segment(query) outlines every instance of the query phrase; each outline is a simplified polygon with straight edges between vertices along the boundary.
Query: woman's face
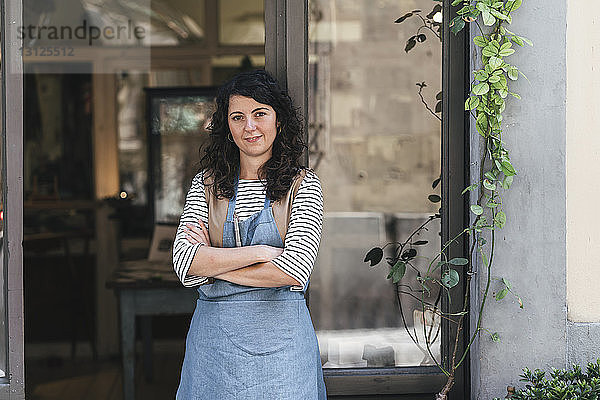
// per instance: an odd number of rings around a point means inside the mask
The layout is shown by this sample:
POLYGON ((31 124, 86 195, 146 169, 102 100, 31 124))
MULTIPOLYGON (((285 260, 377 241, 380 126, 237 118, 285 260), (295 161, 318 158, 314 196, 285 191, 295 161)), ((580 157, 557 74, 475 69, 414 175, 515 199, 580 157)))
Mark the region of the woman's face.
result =
POLYGON ((266 162, 271 156, 273 143, 276 137, 278 124, 276 113, 272 107, 258 102, 252 98, 239 95, 234 95, 229 98, 228 119, 228 125, 234 141, 240 150, 240 156, 257 157, 264 158, 266 162))

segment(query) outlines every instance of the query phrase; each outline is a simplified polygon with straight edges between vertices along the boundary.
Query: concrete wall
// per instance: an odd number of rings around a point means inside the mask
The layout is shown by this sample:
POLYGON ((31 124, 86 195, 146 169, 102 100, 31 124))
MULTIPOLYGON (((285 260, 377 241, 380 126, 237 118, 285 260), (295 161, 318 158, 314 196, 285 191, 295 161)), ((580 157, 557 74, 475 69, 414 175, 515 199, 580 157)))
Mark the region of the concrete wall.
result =
MULTIPOLYGON (((473 399, 489 400, 496 396, 504 398, 507 385, 521 386, 518 377, 523 367, 538 368, 564 367, 567 359, 566 263, 565 139, 566 119, 566 2, 559 0, 536 1, 526 0, 513 17, 513 23, 510 29, 531 39, 536 45, 519 50, 506 60, 516 65, 528 76, 530 83, 521 78, 511 86, 512 90, 522 95, 523 100, 510 100, 504 115, 504 139, 518 173, 513 186, 505 198, 505 210, 508 221, 505 228, 498 232, 493 277, 507 277, 513 284, 514 290, 520 294, 525 304, 524 310, 520 310, 515 300, 509 297, 500 302, 491 300, 485 314, 482 327, 500 333, 501 343, 493 343, 487 334, 481 334, 478 353, 474 353, 473 399)), ((480 290, 484 288, 485 276, 479 274, 480 290)), ((492 289, 500 287, 496 281, 492 283, 492 289)))

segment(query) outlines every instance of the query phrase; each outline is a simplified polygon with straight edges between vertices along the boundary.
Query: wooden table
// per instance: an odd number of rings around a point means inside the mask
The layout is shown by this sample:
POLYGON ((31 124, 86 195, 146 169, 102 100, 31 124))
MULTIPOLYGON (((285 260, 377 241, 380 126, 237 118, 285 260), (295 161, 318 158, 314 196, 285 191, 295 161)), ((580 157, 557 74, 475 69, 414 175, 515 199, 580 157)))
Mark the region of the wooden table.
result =
POLYGON ((197 289, 183 287, 169 263, 151 262, 145 260, 135 261, 122 262, 114 276, 106 283, 107 287, 113 289, 119 298, 121 348, 123 368, 123 391, 125 400, 133 400, 135 396, 135 328, 136 316, 141 316, 143 347, 143 357, 145 379, 152 380, 152 342, 151 319, 153 315, 192 314, 194 310, 197 298, 197 289))

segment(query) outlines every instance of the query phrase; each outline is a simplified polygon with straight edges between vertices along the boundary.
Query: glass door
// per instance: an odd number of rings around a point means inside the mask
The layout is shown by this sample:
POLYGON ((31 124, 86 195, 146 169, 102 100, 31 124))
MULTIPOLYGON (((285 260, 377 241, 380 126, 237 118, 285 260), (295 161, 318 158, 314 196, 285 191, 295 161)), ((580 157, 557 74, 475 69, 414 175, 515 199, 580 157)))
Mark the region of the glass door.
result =
MULTIPOLYGON (((430 366, 435 364, 420 338, 421 347, 411 340, 410 331, 421 333, 421 307, 415 299, 420 296, 416 287, 396 286, 387 277, 389 270, 385 262, 371 269, 363 260, 370 248, 390 242, 402 242, 432 215, 438 213, 439 203, 430 201, 429 195, 439 195, 440 186, 431 184, 441 176, 441 45, 437 20, 441 20, 441 7, 431 15, 432 29, 422 29, 433 6, 431 0, 410 1, 312 0, 310 4, 309 47, 309 119, 310 165, 318 174, 324 189, 325 209, 323 235, 314 276, 311 281, 310 306, 319 338, 325 368, 430 366), (395 24, 394 19, 416 9, 414 18, 395 24), (408 333, 397 305, 398 299, 403 305, 408 333), (421 35, 418 43, 412 38, 415 34, 421 35)), ((410 261, 404 281, 414 282, 417 273, 427 267, 427 262, 440 248, 440 225, 438 219, 414 240, 428 243, 418 247, 420 257, 410 261)), ((440 318, 430 318, 433 325, 433 357, 440 358, 440 318)), ((439 291, 433 290, 430 301, 434 303, 439 291)))
MULTIPOLYGON (((322 239, 309 291, 309 306, 317 333, 328 390, 331 395, 389 394, 431 397, 447 381, 435 363, 446 363, 452 328, 434 310, 448 309, 446 295, 433 285, 427 289, 426 306, 422 307, 418 276, 422 275, 450 232, 448 214, 457 207, 461 216, 462 200, 441 202, 450 187, 463 185, 447 179, 448 161, 463 156, 462 150, 447 156, 449 146, 464 141, 464 126, 458 126, 451 133, 457 137, 450 141, 443 135, 442 125, 449 126, 443 103, 454 95, 462 105, 463 91, 448 91, 448 99, 442 97, 443 64, 464 56, 461 49, 443 61, 443 10, 449 4, 428 0, 308 0, 308 67, 307 74, 309 165, 320 177, 324 193, 324 219, 322 239), (369 249, 386 245, 384 257, 391 257, 406 240, 416 252, 407 256, 406 272, 401 281, 394 283, 388 275, 391 267, 383 260, 376 268, 363 261, 369 249), (411 233, 431 218, 426 228, 411 238, 411 233), (430 347, 425 344, 425 334, 429 336, 430 347)), ((461 399, 464 386, 455 390, 461 399)), ((460 165, 455 174, 461 176, 464 170, 460 165)), ((454 74, 463 68, 460 60, 454 74)))

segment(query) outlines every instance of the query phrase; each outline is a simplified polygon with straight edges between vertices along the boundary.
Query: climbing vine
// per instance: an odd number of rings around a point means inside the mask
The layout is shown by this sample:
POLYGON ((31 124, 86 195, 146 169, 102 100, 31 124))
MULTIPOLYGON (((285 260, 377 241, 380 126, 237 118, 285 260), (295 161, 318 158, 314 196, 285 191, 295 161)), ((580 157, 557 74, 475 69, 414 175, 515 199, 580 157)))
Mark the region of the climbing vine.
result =
MULTIPOLYGON (((523 303, 506 278, 497 278, 500 287, 495 293, 491 293, 492 271, 496 241, 496 231, 503 228, 508 221, 504 209, 504 195, 510 188, 517 173, 503 139, 502 122, 508 96, 520 99, 519 95, 510 90, 509 83, 517 80, 521 76, 527 79, 521 71, 507 60, 515 51, 516 46, 533 45, 530 40, 509 30, 506 26, 512 24, 512 13, 521 7, 523 0, 454 0, 451 6, 460 7, 448 26, 455 35, 471 23, 479 34, 473 38, 473 43, 481 49, 481 68, 473 71, 469 97, 465 101, 465 111, 470 113, 483 143, 483 149, 480 155, 480 179, 463 190, 462 195, 469 195, 472 223, 442 246, 441 251, 431 258, 426 271, 419 271, 414 265, 414 260, 418 258, 418 248, 428 242, 418 239, 418 235, 433 221, 442 217, 439 213, 431 216, 402 243, 388 243, 383 248, 377 247, 369 250, 364 261, 376 266, 383 258, 384 248, 389 245, 398 245, 392 257, 386 257, 390 269, 387 277, 395 284, 402 317, 405 321, 399 294, 407 294, 418 300, 421 306, 424 344, 429 355, 448 379, 446 384, 438 394, 436 399, 445 400, 454 383, 455 372, 465 360, 473 342, 483 332, 488 332, 492 340, 499 341, 499 335, 490 331, 482 326, 482 319, 487 301, 491 295, 500 301, 509 294, 513 295, 523 309, 523 303), (468 312, 470 280, 475 273, 473 261, 477 255, 486 271, 485 286, 476 315, 476 325, 464 350, 459 349, 460 338, 468 312), (437 336, 433 323, 427 328, 426 319, 427 312, 455 324, 456 335, 447 363, 436 360, 430 348, 437 336), (452 312, 442 312, 440 305, 440 296, 444 293, 449 296, 450 291, 459 284, 461 275, 466 277, 464 299, 459 309, 452 312), (471 237, 469 253, 463 257, 447 258, 447 250, 451 246, 464 236, 471 237), (415 269, 417 284, 415 289, 404 281, 407 267, 415 269), (436 298, 432 300, 434 284, 440 289, 436 298)), ((421 18, 423 26, 407 42, 405 49, 406 53, 418 43, 426 40, 423 30, 433 30, 438 22, 434 18, 441 9, 439 0, 435 0, 434 10, 423 19, 420 10, 414 10, 397 19, 397 24, 411 17, 421 18)), ((404 321, 405 328, 415 343, 421 348, 416 335, 412 335, 404 321)), ((441 200, 439 195, 430 195, 429 200, 436 203, 441 200)), ((440 183, 438 178, 432 185, 433 189, 440 183)))

